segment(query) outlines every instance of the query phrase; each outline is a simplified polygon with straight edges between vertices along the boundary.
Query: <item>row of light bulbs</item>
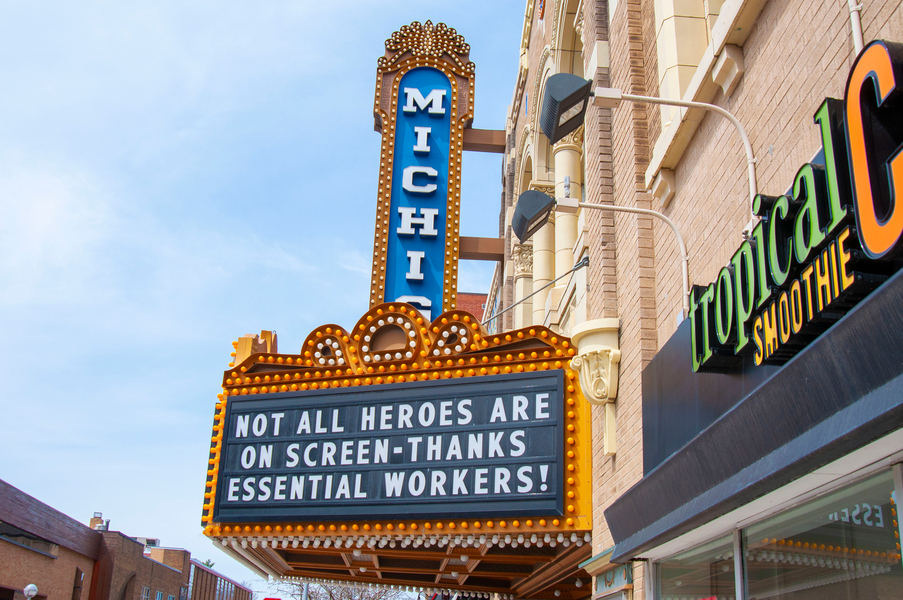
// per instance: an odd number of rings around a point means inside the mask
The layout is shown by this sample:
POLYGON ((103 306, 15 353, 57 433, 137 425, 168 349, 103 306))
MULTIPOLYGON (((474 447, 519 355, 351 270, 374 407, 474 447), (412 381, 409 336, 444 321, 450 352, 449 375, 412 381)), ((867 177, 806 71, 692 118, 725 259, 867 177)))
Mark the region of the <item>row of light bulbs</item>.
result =
MULTIPOLYGON (((422 593, 426 595, 439 594, 449 595, 456 594, 460 596, 471 598, 489 598, 494 595, 500 600, 513 600, 517 597, 513 594, 498 593, 481 591, 440 589, 416 586, 403 586, 388 584, 365 582, 340 582, 333 580, 314 578, 285 578, 289 580, 301 584, 315 584, 340 585, 360 589, 382 588, 414 593, 422 593)), ((575 582, 576 587, 582 587, 583 583, 579 578, 575 582)), ((557 597, 561 596, 561 590, 556 589, 553 594, 557 597)), ((689 596, 680 600, 692 600, 689 596)), ((721 600, 735 600, 731 598, 721 600)))
MULTIPOLYGON (((314 547, 361 548, 366 545, 369 549, 389 547, 444 547, 451 544, 455 547, 476 547, 486 545, 503 548, 509 545, 513 548, 523 545, 526 549, 532 546, 542 547, 547 544, 552 548, 560 544, 568 548, 572 543, 580 547, 591 540, 591 534, 587 532, 581 535, 577 533, 539 534, 501 534, 473 536, 429 535, 412 536, 408 535, 377 535, 341 536, 336 538, 312 536, 253 537, 241 539, 241 546, 246 549, 250 543, 251 548, 263 547, 302 548, 314 547)), ((229 538, 224 538, 220 541, 224 546, 228 544, 229 538)))

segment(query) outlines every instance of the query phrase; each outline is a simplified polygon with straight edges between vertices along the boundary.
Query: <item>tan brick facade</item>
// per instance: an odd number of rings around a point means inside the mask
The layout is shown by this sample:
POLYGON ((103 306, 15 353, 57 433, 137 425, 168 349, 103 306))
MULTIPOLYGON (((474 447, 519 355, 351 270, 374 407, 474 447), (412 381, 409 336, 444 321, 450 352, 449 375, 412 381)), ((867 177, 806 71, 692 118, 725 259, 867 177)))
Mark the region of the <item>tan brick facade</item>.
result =
MULTIPOLYGON (((754 151, 759 192, 771 195, 784 194, 798 169, 820 151, 821 139, 812 116, 825 97, 843 98, 846 79, 854 58, 849 7, 847 0, 761 0, 710 2, 697 1, 704 24, 713 62, 724 49, 718 43, 719 27, 728 27, 727 41, 741 47, 745 71, 728 97, 701 64, 693 82, 685 82, 685 98, 713 103, 733 113, 747 130, 754 151)), ((616 109, 588 108, 584 124, 583 160, 586 202, 659 210, 675 222, 688 246, 690 284, 708 285, 729 262, 750 219, 747 167, 739 136, 729 121, 711 112, 689 117, 699 121, 697 130, 682 124, 669 152, 662 150, 676 124, 663 121, 663 111, 654 105, 624 102, 616 109), (649 190, 660 167, 674 171, 674 193, 666 208, 649 190)), ((669 227, 654 217, 591 210, 585 217, 589 263, 584 319, 616 317, 620 320, 620 381, 617 398, 617 454, 605 457, 601 445, 602 409, 593 407, 595 446, 593 473, 594 505, 593 554, 614 545, 602 510, 643 477, 641 371, 675 332, 683 316, 679 248, 669 227)), ((538 2, 528 2, 521 65, 527 72, 525 84, 515 90, 508 128, 513 138, 505 162, 516 176, 506 179, 502 211, 509 218, 528 181, 556 181, 547 142, 536 126, 544 80, 556 72, 557 54, 554 18, 579 3, 585 76, 597 86, 614 87, 635 95, 659 96, 661 49, 657 47, 662 19, 655 11, 678 3, 661 0, 617 0, 610 16, 608 0, 587 0, 562 8, 561 2, 546 1, 541 19, 538 2), (607 44, 610 65, 594 61, 598 43, 607 44)), ((862 2, 863 37, 866 43, 875 38, 903 42, 903 7, 898 0, 862 2)), ((634 598, 643 599, 646 591, 641 567, 635 567, 634 598)), ((503 230, 510 247, 516 243, 508 226, 503 230)), ((567 334, 562 322, 552 319, 551 326, 567 334)), ((510 288, 502 307, 517 299, 510 288)), ((673 10, 686 10, 688 2, 673 10)))

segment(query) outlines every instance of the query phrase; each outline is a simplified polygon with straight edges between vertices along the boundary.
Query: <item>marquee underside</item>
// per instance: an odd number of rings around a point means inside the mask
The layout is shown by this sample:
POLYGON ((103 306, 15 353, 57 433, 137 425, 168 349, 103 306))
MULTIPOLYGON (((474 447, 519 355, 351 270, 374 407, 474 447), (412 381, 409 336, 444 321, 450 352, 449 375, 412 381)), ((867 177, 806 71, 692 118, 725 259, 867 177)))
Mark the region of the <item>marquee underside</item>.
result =
POLYGON ((223 549, 253 563, 273 577, 302 579, 312 582, 326 581, 354 585, 390 586, 412 590, 459 591, 465 594, 498 593, 504 597, 575 600, 585 597, 589 589, 589 575, 578 566, 591 556, 591 544, 584 542, 586 534, 582 534, 577 542, 549 544, 500 548, 486 544, 467 547, 448 545, 444 547, 402 547, 399 539, 396 547, 359 547, 352 539, 341 542, 342 546, 295 547, 288 540, 250 541, 231 543, 230 539, 224 538, 226 544, 223 549))

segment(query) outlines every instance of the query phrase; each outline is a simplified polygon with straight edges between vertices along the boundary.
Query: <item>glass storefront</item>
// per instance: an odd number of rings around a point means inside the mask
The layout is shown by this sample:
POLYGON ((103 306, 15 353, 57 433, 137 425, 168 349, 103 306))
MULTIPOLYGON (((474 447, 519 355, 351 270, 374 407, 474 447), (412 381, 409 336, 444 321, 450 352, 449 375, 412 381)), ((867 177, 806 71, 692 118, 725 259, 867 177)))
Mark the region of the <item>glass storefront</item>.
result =
POLYGON ((675 556, 664 562, 659 564, 659 597, 663 600, 735 600, 735 586, 733 536, 729 535, 702 546, 675 556))
MULTIPOLYGON (((748 600, 903 600, 903 572, 892 474, 889 470, 814 499, 747 528, 743 532, 745 583, 748 600)), ((734 543, 731 535, 658 563, 658 597, 664 600, 730 600, 736 596, 733 562, 734 543)))

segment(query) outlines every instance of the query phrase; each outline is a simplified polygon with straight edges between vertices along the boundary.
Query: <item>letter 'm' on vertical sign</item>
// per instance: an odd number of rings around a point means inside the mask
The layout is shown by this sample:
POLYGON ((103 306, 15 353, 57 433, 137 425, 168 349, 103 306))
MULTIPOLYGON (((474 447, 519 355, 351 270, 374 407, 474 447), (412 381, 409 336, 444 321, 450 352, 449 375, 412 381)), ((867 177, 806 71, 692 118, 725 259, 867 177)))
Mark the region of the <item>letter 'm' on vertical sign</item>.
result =
POLYGON ((374 126, 382 135, 380 175, 370 299, 371 306, 385 302, 406 302, 418 308, 425 318, 432 319, 456 306, 459 245, 461 159, 464 129, 473 118, 473 63, 469 62, 469 47, 460 35, 443 24, 433 25, 430 21, 404 26, 386 42, 387 53, 379 62, 374 126), (441 56, 436 56, 436 48, 442 48, 441 56))

